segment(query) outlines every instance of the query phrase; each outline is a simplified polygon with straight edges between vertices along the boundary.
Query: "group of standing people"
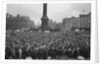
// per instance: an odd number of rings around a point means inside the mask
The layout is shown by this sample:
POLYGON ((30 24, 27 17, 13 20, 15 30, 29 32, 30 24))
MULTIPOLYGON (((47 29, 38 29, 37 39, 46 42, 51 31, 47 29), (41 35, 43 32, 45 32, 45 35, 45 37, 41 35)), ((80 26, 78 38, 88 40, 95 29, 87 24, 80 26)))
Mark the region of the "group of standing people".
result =
POLYGON ((39 33, 39 35, 37 31, 37 33, 33 32, 28 32, 24 33, 24 32, 22 33, 15 33, 17 34, 8 33, 6 37, 6 42, 5 55, 5 59, 28 59, 26 58, 35 59, 70 59, 68 60, 73 59, 78 59, 80 57, 83 59, 90 59, 90 37, 86 36, 79 34, 81 35, 70 34, 66 35, 60 34, 55 34, 51 33, 47 34, 39 33))

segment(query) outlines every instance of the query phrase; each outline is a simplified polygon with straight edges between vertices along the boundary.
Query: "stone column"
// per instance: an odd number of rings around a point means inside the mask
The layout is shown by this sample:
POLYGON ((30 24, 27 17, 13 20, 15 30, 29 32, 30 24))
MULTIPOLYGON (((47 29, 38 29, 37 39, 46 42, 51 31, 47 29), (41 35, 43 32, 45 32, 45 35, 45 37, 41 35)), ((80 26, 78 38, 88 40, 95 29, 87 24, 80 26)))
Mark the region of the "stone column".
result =
POLYGON ((43 5, 43 15, 41 19, 42 21, 41 26, 41 30, 44 31, 48 30, 48 23, 47 10, 47 4, 45 2, 43 5))

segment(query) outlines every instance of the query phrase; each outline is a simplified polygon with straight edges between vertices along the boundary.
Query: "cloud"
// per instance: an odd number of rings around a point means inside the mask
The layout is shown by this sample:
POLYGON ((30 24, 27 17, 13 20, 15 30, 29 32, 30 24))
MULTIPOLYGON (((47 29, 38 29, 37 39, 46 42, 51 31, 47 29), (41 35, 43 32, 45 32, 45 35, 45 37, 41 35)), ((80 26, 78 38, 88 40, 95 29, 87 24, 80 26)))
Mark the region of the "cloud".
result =
POLYGON ((91 3, 73 3, 75 4, 71 4, 72 9, 74 10, 82 13, 83 9, 84 10, 87 12, 91 12, 91 3))

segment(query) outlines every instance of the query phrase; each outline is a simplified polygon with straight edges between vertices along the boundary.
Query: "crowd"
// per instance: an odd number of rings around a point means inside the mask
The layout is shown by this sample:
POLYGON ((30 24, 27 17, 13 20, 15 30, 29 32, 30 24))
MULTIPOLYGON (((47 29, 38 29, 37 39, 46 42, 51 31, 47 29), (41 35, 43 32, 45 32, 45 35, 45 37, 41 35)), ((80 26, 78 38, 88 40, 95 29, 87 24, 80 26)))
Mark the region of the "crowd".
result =
POLYGON ((75 60, 79 59, 83 59, 85 60, 90 59, 90 35, 86 36, 84 35, 86 34, 80 34, 68 33, 64 34, 57 32, 44 33, 42 32, 15 32, 17 33, 13 32, 6 32, 6 40, 5 55, 5 59, 66 59, 70 60, 71 59, 75 60))

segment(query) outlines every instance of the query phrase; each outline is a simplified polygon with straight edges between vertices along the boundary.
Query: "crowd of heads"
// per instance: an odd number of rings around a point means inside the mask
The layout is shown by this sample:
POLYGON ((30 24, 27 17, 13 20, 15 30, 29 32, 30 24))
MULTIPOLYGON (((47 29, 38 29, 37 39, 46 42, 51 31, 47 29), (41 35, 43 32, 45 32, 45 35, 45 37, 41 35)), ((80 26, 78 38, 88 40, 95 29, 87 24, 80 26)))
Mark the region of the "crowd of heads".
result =
POLYGON ((64 34, 57 32, 43 33, 45 32, 16 32, 18 33, 12 32, 7 32, 6 35, 6 40, 5 55, 5 59, 68 59, 66 60, 75 59, 82 59, 80 58, 87 60, 85 59, 90 59, 90 35, 84 34, 76 34, 72 32, 71 34, 71 32, 64 34))

